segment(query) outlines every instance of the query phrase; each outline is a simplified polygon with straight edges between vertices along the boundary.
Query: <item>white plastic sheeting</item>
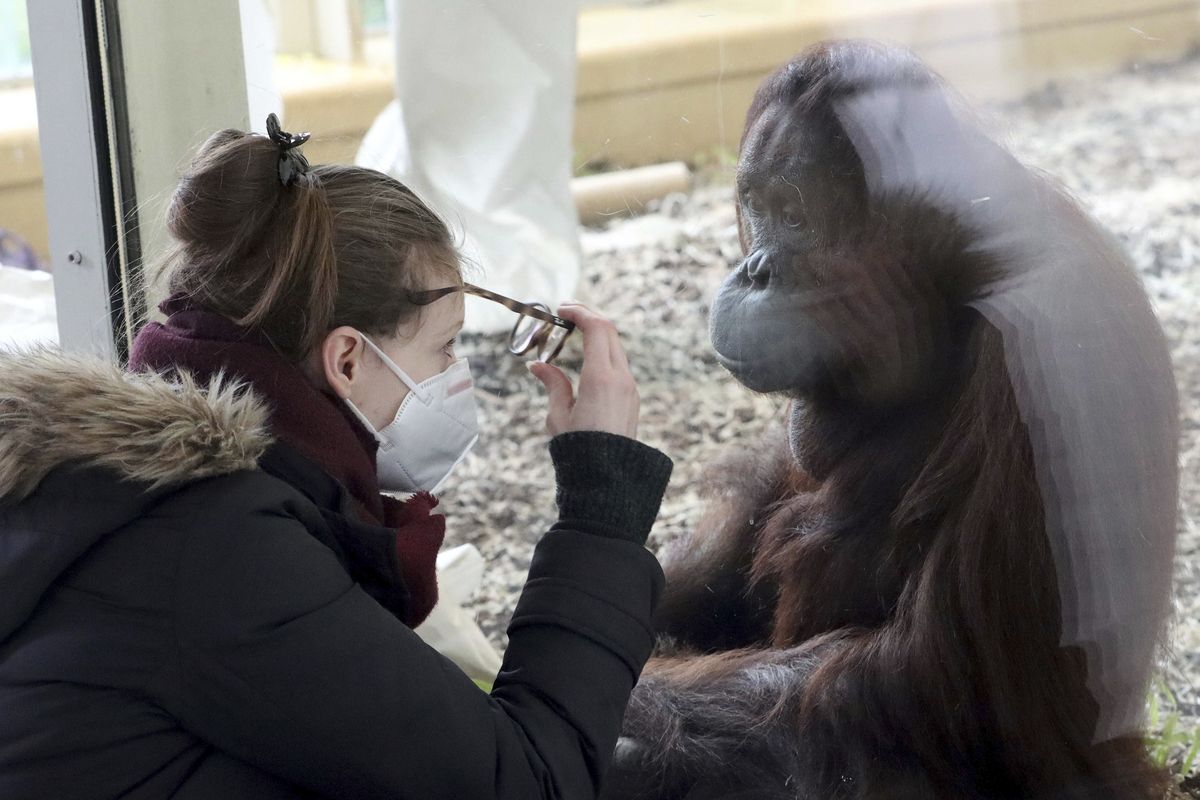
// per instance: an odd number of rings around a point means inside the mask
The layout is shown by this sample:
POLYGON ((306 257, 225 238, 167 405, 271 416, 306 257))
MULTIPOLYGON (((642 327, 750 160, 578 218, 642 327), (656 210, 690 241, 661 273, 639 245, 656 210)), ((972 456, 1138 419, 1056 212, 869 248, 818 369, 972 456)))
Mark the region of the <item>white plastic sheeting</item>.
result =
MULTIPOLYGON (((463 253, 482 268, 476 280, 492 290, 524 300, 540 300, 552 304, 574 295, 581 269, 576 214, 570 191, 571 144, 576 56, 575 37, 579 0, 540 3, 473 0, 394 0, 392 21, 396 56, 396 99, 382 112, 364 139, 356 162, 396 176, 443 216, 461 238, 463 253)), ((513 312, 487 301, 467 296, 466 328, 473 331, 498 332, 514 324, 513 312)))
POLYGON ((439 600, 429 616, 415 631, 421 638, 460 667, 469 677, 490 684, 495 678, 501 666, 501 657, 491 645, 475 620, 473 614, 463 607, 481 584, 484 570, 484 558, 473 545, 466 544, 439 552, 437 558, 439 600))
POLYGON ((0 263, 0 347, 26 346, 41 343, 58 343, 57 319, 52 276, 48 273, 5 266, 0 263))

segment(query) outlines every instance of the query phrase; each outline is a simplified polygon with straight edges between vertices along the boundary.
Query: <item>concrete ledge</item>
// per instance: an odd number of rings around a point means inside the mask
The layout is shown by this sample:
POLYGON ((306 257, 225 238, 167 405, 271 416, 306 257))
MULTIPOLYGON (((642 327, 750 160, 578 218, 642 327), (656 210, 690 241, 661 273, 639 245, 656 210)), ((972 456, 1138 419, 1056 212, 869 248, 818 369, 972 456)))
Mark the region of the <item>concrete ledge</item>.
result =
MULTIPOLYGON (((868 37, 911 46, 972 101, 1014 99, 1055 79, 1109 72, 1131 62, 1171 60, 1200 42, 1200 6, 1192 0, 735 0, 676 0, 662 5, 588 9, 580 15, 575 135, 576 169, 594 161, 630 166, 673 160, 690 160, 735 151, 748 104, 760 80, 810 43, 834 37, 868 37)), ((368 126, 393 97, 393 79, 389 69, 281 57, 276 75, 290 128, 317 132, 305 151, 314 162, 351 161, 368 126)), ((0 225, 12 227, 44 253, 46 231, 40 191, 40 164, 32 89, 0 94, 0 225)))
MULTIPOLYGON (((806 45, 825 38, 861 36, 902 43, 923 54, 941 47, 1017 38, 1042 30, 1068 27, 1117 25, 1133 39, 1151 40, 1130 30, 1137 22, 1160 37, 1171 15, 1191 11, 1193 34, 1199 12, 1194 2, 1186 0, 1083 0, 1049 3, 1039 0, 1000 2, 993 0, 853 0, 797 3, 784 0, 680 0, 666 5, 639 8, 595 10, 581 20, 579 97, 584 98, 645 90, 649 86, 667 86, 769 71, 806 45)), ((1065 60, 1073 62, 1080 53, 1065 49, 1065 60)), ((1142 45, 1131 48, 1135 53, 1148 49, 1142 45)))

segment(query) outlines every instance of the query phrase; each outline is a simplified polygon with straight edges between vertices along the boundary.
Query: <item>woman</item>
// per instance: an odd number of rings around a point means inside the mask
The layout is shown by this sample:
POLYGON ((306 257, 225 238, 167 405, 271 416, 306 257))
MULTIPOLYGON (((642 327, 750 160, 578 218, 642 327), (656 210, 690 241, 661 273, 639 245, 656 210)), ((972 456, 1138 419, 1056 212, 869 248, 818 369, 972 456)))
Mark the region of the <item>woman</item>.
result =
POLYGON ((48 352, 0 354, 0 796, 7 798, 521 798, 594 796, 613 748, 626 699, 651 648, 649 621, 663 577, 644 545, 670 473, 669 459, 634 439, 639 400, 616 333, 609 322, 577 304, 559 313, 582 331, 585 356, 576 396, 566 376, 546 362, 531 367, 550 392, 550 453, 556 467, 559 519, 539 543, 510 628, 510 647, 490 697, 411 632, 437 600, 433 561, 444 530, 430 493, 475 439, 469 373, 452 348, 463 314, 459 262, 446 226, 400 183, 369 169, 308 165, 296 148, 305 138, 282 133, 271 119, 270 138, 226 130, 209 139, 176 191, 167 220, 176 243, 164 322, 145 325, 134 344, 129 375, 92 360, 48 352), (414 493, 402 503, 380 490, 414 493))

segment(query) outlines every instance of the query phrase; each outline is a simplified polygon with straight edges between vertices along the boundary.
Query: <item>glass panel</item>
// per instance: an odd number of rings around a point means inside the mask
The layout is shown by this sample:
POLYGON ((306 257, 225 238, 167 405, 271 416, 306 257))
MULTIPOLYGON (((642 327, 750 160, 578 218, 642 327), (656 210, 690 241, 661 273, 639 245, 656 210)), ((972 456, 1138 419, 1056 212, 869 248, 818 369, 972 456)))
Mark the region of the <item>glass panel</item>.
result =
MULTIPOLYGON (((288 131, 310 131, 309 162, 369 165, 404 181, 465 240, 472 282, 513 297, 578 298, 615 320, 643 401, 639 438, 673 455, 676 469, 648 544, 697 595, 671 595, 673 618, 658 630, 694 663, 686 702, 631 705, 663 710, 669 732, 696 732, 751 747, 679 766, 727 765, 698 795, 733 796, 745 780, 783 769, 789 791, 817 797, 913 778, 895 791, 906 796, 1067 796, 1114 781, 1112 771, 1162 765, 1178 778, 1195 771, 1200 700, 1200 125, 1200 17, 1194 4, 1130 0, 682 0, 542 5, 439 0, 242 0, 252 125, 278 110, 288 131), (696 652, 733 650, 746 670, 708 671, 696 652), (809 714, 804 727, 770 727, 795 713, 809 714), (878 42, 874 51, 829 43, 836 40, 878 42), (955 765, 952 777, 926 772, 932 762, 955 765), (746 751, 765 762, 736 767, 746 751)), ((544 451, 547 399, 505 347, 529 347, 542 323, 468 297, 468 323, 493 315, 455 348, 473 361, 484 437, 444 487, 455 499, 446 543, 477 546, 490 568, 477 593, 456 592, 498 651, 537 543, 553 520, 554 473, 544 451)), ((44 232, 39 228, 32 90, 20 84, 19 23, 1 39, 0 160, 0 218, 8 276, 22 275, 21 303, 44 294, 44 232)), ((654 666, 639 692, 670 694, 672 673, 654 666)), ((548 358, 565 332, 555 327, 536 353, 548 358)), ((560 360, 575 376, 579 350, 560 360)))
POLYGON ((24 0, 0 0, 0 83, 28 80, 32 75, 32 70, 25 5, 24 0))
POLYGON ((387 0, 361 0, 361 16, 364 35, 372 35, 381 33, 386 34, 388 22, 387 0))
POLYGON ((58 341, 53 284, 49 270, 46 217, 43 201, 36 107, 24 0, 0 0, 0 346, 58 341))

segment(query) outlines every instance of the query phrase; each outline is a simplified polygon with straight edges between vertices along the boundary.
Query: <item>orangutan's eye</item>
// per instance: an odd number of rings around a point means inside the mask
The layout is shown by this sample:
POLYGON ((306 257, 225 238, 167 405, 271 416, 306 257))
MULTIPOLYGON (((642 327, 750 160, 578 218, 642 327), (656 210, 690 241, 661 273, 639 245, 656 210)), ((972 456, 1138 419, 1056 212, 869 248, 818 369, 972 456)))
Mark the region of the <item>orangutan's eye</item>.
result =
POLYGON ((800 206, 793 204, 788 204, 783 211, 783 223, 790 228, 800 228, 805 224, 805 220, 803 212, 800 206))
POLYGON ((752 216, 761 217, 764 215, 764 209, 761 201, 758 196, 750 192, 746 192, 743 196, 743 206, 749 211, 752 216))

